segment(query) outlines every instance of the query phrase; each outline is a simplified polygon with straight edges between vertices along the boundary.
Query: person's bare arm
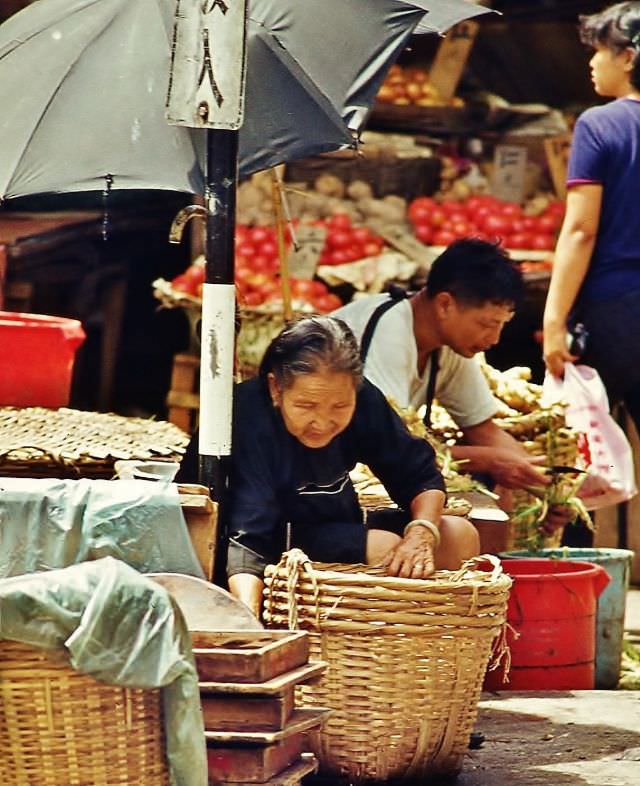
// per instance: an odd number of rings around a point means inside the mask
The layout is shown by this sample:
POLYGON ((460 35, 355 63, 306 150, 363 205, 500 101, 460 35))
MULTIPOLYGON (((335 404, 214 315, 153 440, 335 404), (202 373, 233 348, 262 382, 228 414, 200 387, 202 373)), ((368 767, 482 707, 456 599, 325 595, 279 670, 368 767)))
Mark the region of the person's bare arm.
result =
POLYGON ((258 577, 252 574, 246 573, 233 574, 229 579, 229 587, 232 594, 237 598, 246 604, 259 620, 260 617, 264 582, 258 577))
POLYGON ((544 347, 543 352, 546 366, 554 376, 563 377, 564 362, 573 362, 577 359, 569 353, 566 343, 566 322, 589 267, 599 225, 603 187, 597 183, 572 186, 568 191, 566 213, 556 247, 552 272, 543 318, 544 347))
POLYGON ((537 485, 545 485, 550 482, 536 467, 544 463, 544 457, 532 457, 510 434, 499 427, 493 420, 489 419, 477 425, 463 429, 465 444, 455 446, 450 450, 454 460, 460 462, 460 469, 466 473, 485 473, 491 475, 497 484, 509 489, 537 485))

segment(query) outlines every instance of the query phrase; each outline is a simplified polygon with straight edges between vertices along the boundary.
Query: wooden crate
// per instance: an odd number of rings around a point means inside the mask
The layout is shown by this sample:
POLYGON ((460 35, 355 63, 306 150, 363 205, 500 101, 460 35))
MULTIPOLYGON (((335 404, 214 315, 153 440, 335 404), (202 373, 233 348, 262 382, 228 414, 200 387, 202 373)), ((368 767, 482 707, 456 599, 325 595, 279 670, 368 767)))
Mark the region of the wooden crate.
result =
POLYGON ((294 710, 294 686, 280 695, 268 696, 255 694, 237 695, 218 693, 201 693, 201 701, 205 730, 210 731, 220 730, 222 731, 243 728, 250 728, 256 731, 276 731, 284 728, 294 710))
POLYGON ((283 730, 268 732, 240 731, 221 731, 217 732, 205 731, 210 783, 214 780, 229 781, 235 783, 265 783, 295 762, 307 748, 307 735, 319 729, 324 721, 329 711, 325 709, 299 709, 294 712, 289 722, 283 730))
POLYGON ((206 487, 195 484, 180 484, 178 487, 181 509, 184 515, 190 539, 207 580, 211 582, 213 575, 216 551, 217 533, 217 503, 212 500, 206 487))
MULTIPOLYGON (((302 753, 300 757, 284 770, 271 777, 266 783, 270 786, 298 786, 305 776, 315 773, 318 768, 318 761, 312 753, 302 753)), ((219 780, 215 778, 209 778, 209 786, 227 786, 234 782, 226 780, 219 780)), ((239 786, 247 781, 239 783, 235 783, 234 786, 239 786)))
POLYGON ((263 683, 199 682, 205 725, 206 730, 231 730, 241 728, 250 728, 257 731, 276 731, 284 728, 290 719, 294 709, 295 685, 308 682, 320 676, 326 668, 326 662, 312 662, 296 668, 263 683))
POLYGON ((174 356, 171 378, 171 387, 167 396, 168 420, 188 433, 193 433, 197 427, 199 407, 199 377, 200 359, 196 355, 180 353, 174 356))
POLYGON ((309 655, 309 642, 307 633, 276 630, 264 631, 224 632, 204 632, 192 633, 193 651, 200 681, 206 682, 263 683, 307 663, 309 655))

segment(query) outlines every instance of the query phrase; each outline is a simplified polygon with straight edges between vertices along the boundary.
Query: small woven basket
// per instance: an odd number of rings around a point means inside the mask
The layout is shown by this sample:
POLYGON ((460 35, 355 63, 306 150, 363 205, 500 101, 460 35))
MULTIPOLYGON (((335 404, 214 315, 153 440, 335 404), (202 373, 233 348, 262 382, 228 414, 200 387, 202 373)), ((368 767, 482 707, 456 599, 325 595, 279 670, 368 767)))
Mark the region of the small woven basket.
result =
POLYGON ((476 561, 470 561, 458 572, 440 571, 425 581, 384 576, 382 569, 365 566, 311 563, 299 549, 286 553, 279 565, 266 567, 265 617, 269 626, 309 629, 312 660, 326 660, 329 668, 318 682, 300 688, 304 706, 330 707, 333 711, 313 744, 323 773, 347 776, 353 781, 411 780, 459 772, 476 716, 483 679, 493 650, 503 653, 504 630, 511 578, 503 574, 497 559, 484 557, 493 563, 493 571, 476 570, 476 561))
POLYGON ((160 690, 140 690, 104 685, 70 668, 62 652, 39 649, 3 639, 0 643, 0 783, 4 786, 151 786, 170 786, 166 760, 160 696, 160 690))

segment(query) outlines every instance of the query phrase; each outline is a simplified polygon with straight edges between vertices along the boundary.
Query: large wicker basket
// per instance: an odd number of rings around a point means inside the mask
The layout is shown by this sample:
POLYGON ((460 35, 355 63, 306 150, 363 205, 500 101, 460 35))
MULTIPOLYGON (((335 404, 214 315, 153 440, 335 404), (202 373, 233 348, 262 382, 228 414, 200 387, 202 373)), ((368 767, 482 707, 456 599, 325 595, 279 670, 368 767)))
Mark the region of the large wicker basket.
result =
POLYGON ((310 630, 311 658, 326 661, 329 667, 319 682, 301 688, 304 705, 329 707, 333 710, 314 745, 323 773, 345 775, 353 782, 394 779, 411 780, 459 772, 476 716, 483 679, 494 645, 503 638, 510 581, 493 557, 493 571, 476 570, 471 562, 458 572, 441 571, 426 581, 383 576, 383 570, 360 565, 331 565, 309 562, 299 549, 284 555, 280 565, 267 567, 265 613, 268 624, 277 627, 298 627, 310 630))
POLYGON ((104 685, 70 668, 61 652, 46 651, 4 639, 0 644, 0 783, 4 786, 151 786, 170 786, 166 760, 159 690, 136 690, 104 685))

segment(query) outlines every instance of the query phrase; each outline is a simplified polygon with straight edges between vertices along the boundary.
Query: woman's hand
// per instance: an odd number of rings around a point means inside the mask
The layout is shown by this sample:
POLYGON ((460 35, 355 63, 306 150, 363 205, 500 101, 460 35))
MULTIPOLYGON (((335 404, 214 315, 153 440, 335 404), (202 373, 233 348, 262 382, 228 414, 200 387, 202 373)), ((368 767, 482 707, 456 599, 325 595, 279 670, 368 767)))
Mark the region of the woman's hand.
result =
POLYGON ((567 337, 568 333, 565 326, 558 327, 546 326, 544 330, 543 343, 543 353, 545 365, 550 373, 554 376, 562 379, 564 375, 564 366, 566 362, 574 363, 578 358, 570 353, 567 348, 567 337))
POLYGON ((429 577, 435 571, 435 537, 427 528, 419 526, 413 526, 395 548, 391 550, 383 560, 382 565, 387 568, 387 575, 417 579, 429 577))

